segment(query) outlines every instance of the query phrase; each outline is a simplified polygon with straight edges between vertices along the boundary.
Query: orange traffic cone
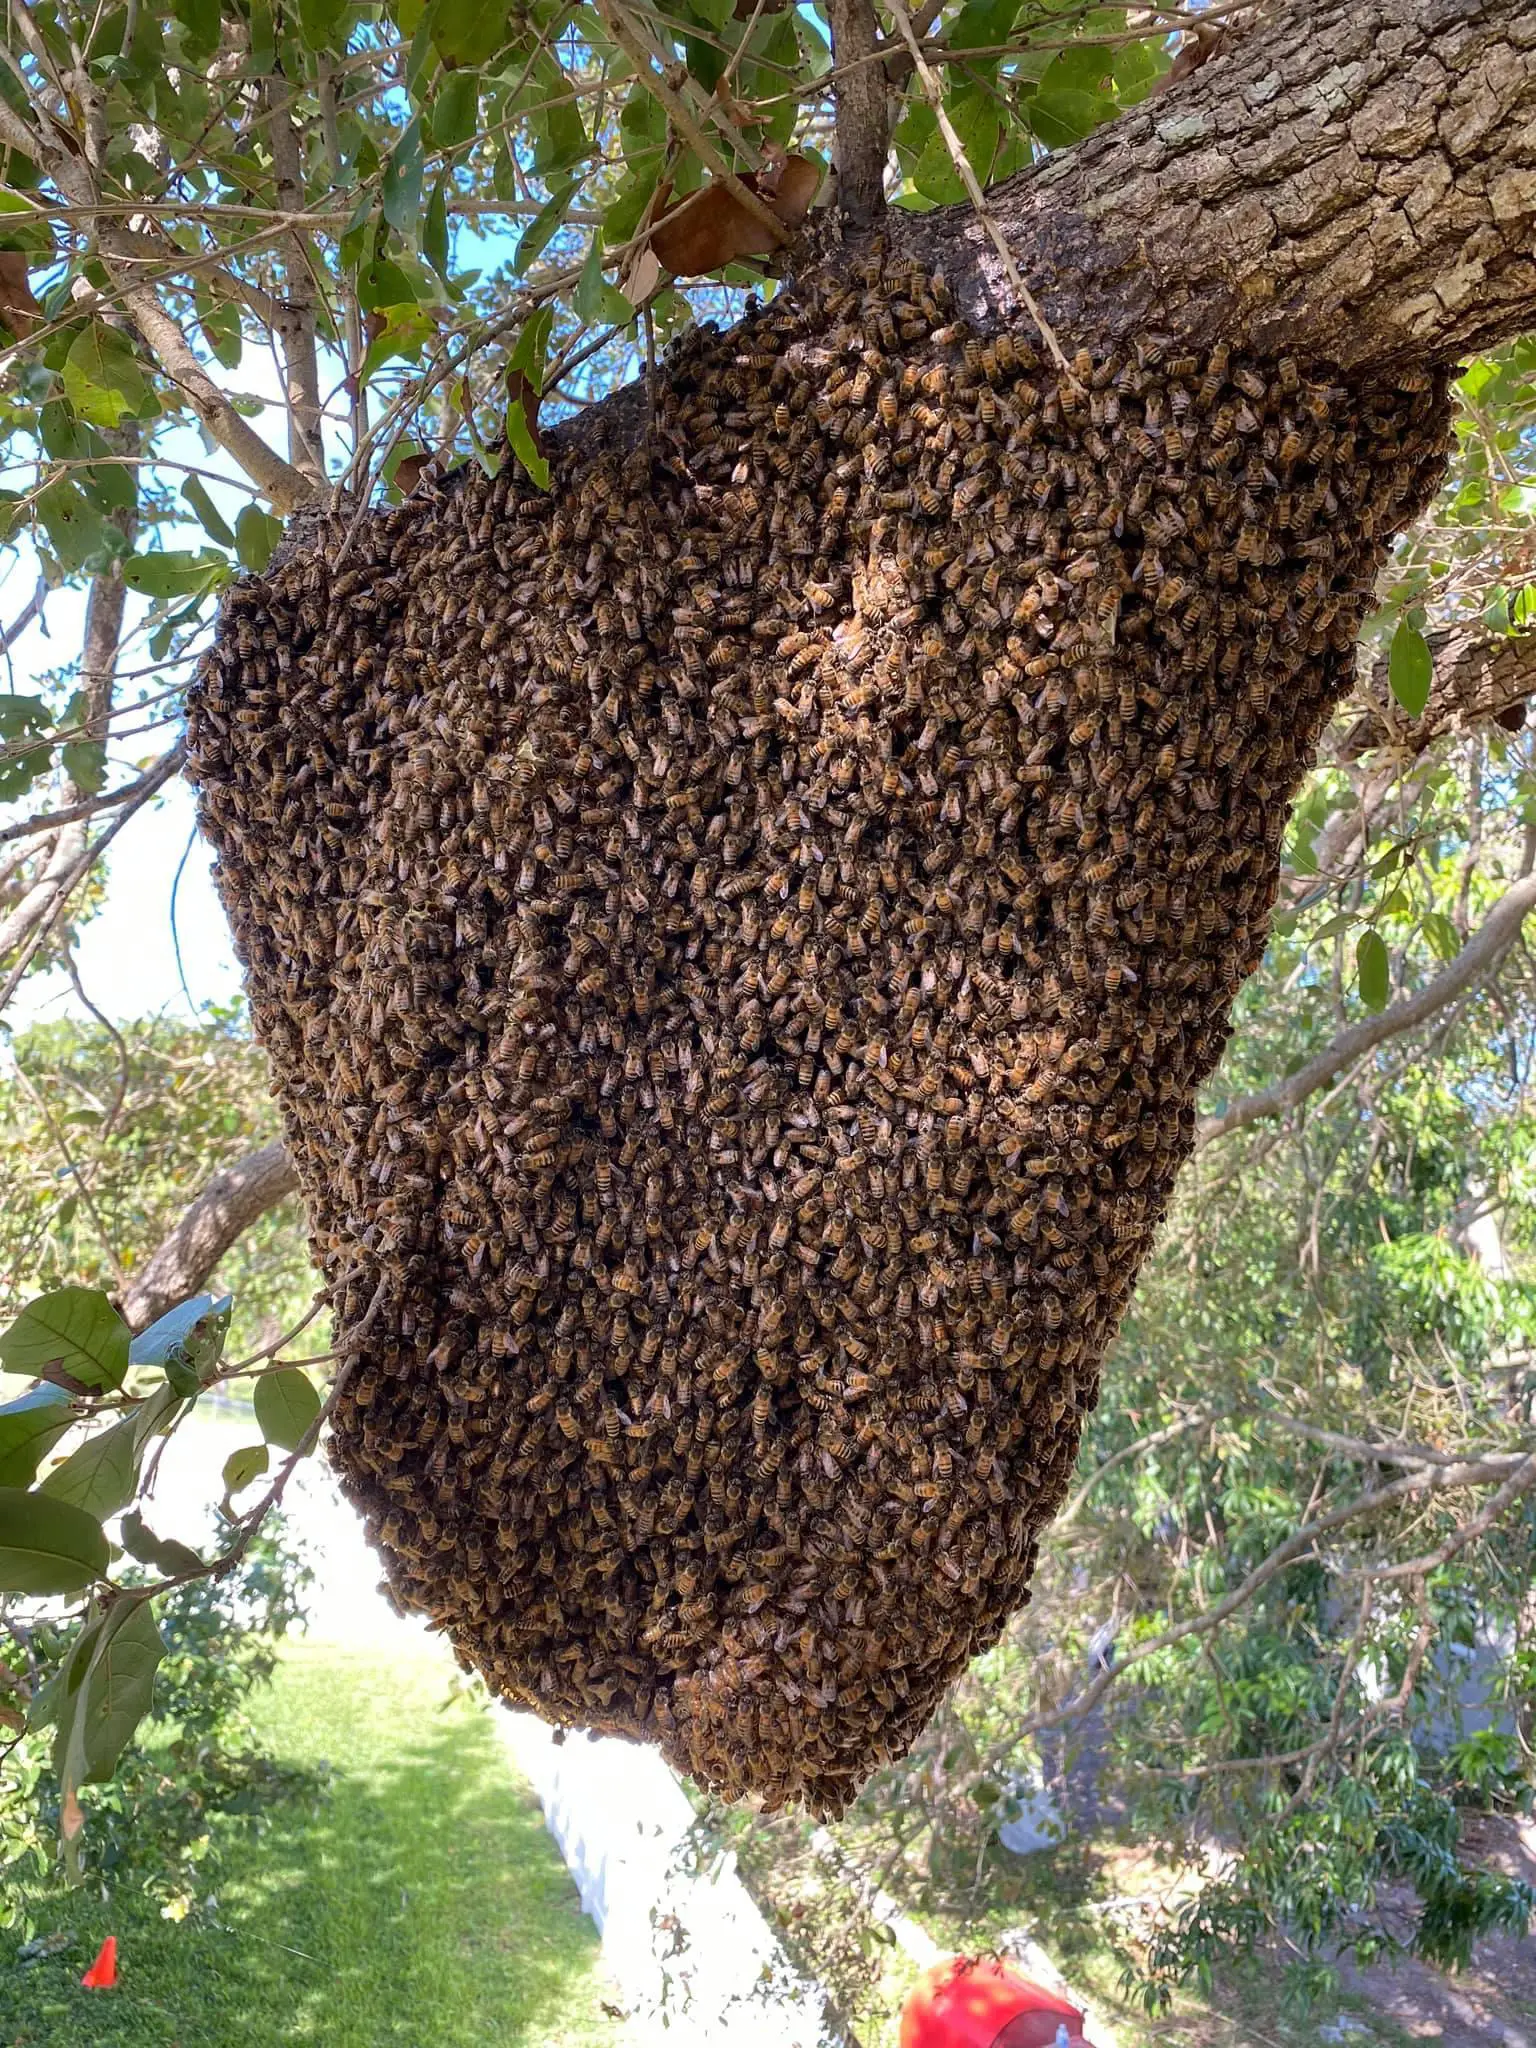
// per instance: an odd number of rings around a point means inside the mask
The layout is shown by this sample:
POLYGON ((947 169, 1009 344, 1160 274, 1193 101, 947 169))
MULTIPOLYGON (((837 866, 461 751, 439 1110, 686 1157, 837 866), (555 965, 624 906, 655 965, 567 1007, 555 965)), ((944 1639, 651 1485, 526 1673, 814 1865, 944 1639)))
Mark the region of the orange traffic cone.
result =
POLYGON ((103 1942, 95 1960, 81 1978, 82 1987, 96 1989, 112 1988, 116 1985, 117 1967, 117 1937, 108 1935, 103 1942))

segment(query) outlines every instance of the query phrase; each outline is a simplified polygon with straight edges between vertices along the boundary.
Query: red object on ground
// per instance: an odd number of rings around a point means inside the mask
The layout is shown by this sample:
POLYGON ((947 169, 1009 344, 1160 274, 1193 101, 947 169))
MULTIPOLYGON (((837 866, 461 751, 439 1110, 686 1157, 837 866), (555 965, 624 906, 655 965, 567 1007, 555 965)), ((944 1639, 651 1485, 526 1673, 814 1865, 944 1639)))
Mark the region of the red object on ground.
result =
POLYGON ((951 1957, 925 1970, 903 2008, 899 2048, 1052 2048, 1064 2023, 1071 2048, 1090 2048, 1082 2038, 1083 2012, 998 1959, 951 1957))
POLYGON ((107 1936, 103 1942, 94 1962, 81 1978, 82 1988, 112 1988, 116 1985, 117 1941, 116 1936, 107 1936))

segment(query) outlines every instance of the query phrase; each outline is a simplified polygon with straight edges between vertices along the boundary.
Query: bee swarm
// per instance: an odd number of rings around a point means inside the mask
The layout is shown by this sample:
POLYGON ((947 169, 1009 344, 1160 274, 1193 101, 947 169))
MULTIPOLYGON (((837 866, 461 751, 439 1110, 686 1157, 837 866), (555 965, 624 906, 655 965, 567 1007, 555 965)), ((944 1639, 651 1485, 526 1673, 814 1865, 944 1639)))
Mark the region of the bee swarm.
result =
POLYGON ((358 523, 333 517, 230 593, 190 705, 191 760, 324 1268, 343 1324, 386 1297, 336 1410, 333 1452, 403 1604, 431 1615, 496 1692, 549 1718, 647 1738, 716 1791, 838 1813, 1026 1598, 1038 1542, 1065 1490, 1102 1357, 1192 1136, 1195 1092, 1223 1048, 1233 996, 1261 957, 1289 803, 1338 694, 1386 544, 1435 486, 1448 424, 1442 386, 1421 372, 1367 389, 1236 356, 1180 357, 1155 342, 1058 373, 1016 333, 978 340, 955 317, 944 282, 889 256, 811 278, 725 334, 703 331, 668 358, 652 418, 604 439, 601 416, 556 436, 552 493, 474 469, 358 523))

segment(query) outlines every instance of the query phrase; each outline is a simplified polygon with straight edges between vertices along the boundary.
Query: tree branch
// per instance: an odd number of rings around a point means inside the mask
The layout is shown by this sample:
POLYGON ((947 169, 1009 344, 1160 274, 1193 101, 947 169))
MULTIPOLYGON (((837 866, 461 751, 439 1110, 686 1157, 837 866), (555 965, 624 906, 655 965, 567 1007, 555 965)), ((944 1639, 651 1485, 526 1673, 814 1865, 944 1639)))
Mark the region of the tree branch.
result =
POLYGON ((1381 656, 1372 665, 1362 691, 1367 704, 1340 742, 1336 757, 1347 765, 1374 748, 1387 746, 1417 756, 1448 730, 1492 721, 1518 731, 1523 723, 1526 700, 1536 694, 1536 633, 1502 634, 1488 632, 1480 626, 1459 625, 1428 634, 1435 670, 1429 700, 1418 718, 1409 718, 1390 693, 1387 657, 1381 656))
POLYGON ((140 1330, 180 1301, 195 1293, 238 1238, 265 1214, 297 1189, 297 1178, 283 1142, 277 1139, 219 1172, 196 1197, 145 1264, 125 1285, 119 1304, 131 1329, 140 1330))
MULTIPOLYGON (((1536 314, 1536 179, 1527 138, 1536 115, 1536 11, 1529 0, 1291 0, 1261 26, 1229 36, 1211 61, 1066 152, 994 189, 988 201, 1042 307, 1069 350, 1158 334, 1178 348, 1205 349, 1221 339, 1269 354, 1292 353, 1362 371, 1407 359, 1443 364, 1531 325, 1536 314)), ((966 316, 990 329, 1013 312, 1008 280, 981 227, 954 208, 902 221, 901 240, 922 262, 945 269, 966 316)))
POLYGON ((887 83, 883 65, 876 57, 878 42, 877 22, 871 0, 824 0, 835 70, 834 91, 838 204, 856 227, 868 227, 878 222, 885 209, 884 179, 889 150, 887 83))
POLYGON ((1209 1144, 1263 1118, 1285 1114, 1335 1078, 1347 1066, 1386 1041, 1416 1027, 1479 982, 1518 935, 1523 920, 1536 906, 1536 874, 1526 874, 1512 884, 1454 959, 1419 991, 1345 1030, 1295 1072, 1270 1087, 1238 1099, 1221 1112, 1201 1119, 1196 1131, 1196 1145, 1209 1144))
MULTIPOLYGON (((316 298, 311 253, 304 233, 295 226, 286 237, 283 300, 274 307, 273 328, 282 351, 288 413, 290 462, 319 487, 326 479, 321 431, 322 410, 316 347, 316 298)), ((287 80, 278 75, 264 80, 263 95, 278 207, 295 216, 304 208, 304 180, 300 144, 292 116, 292 96, 287 80)))
MULTIPOLYGON (((989 1763, 1006 1754, 1023 1738, 1088 1714, 1125 1672, 1178 1643, 1210 1634, 1248 1603, 1283 1569, 1312 1550, 1318 1539, 1387 1507, 1445 1492, 1491 1486, 1497 1489, 1489 1510, 1453 1532, 1442 1550, 1414 1563, 1420 1574, 1457 1552, 1489 1528, 1496 1514, 1536 1483, 1536 1451, 1512 1462, 1503 1452, 1481 1456, 1475 1454, 1451 1464, 1415 1466, 1401 1477, 1312 1518, 1275 1546, 1232 1590, 1204 1611, 1181 1619, 1155 1635, 1135 1641, 1083 1689, 1056 1707, 1039 1710, 1014 1726, 992 1754, 989 1763)), ((1383 1566, 1371 1576, 1392 1577, 1395 1567, 1383 1566)))
MULTIPOLYGON (((136 779, 115 790, 68 804, 49 813, 20 820, 0 828, 0 844, 34 836, 95 817, 102 812, 135 802, 159 788, 184 760, 184 742, 179 741, 136 779)), ((0 943, 0 957, 6 948, 0 943)))

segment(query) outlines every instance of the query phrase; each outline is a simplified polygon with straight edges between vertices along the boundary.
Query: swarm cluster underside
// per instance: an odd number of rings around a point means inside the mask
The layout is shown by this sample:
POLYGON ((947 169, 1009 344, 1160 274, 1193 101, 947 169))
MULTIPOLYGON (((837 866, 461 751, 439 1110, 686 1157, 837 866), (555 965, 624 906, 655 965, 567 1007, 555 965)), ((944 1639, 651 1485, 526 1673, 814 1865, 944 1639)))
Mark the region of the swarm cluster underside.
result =
POLYGON ((1063 1496, 1102 1357, 1192 1134, 1194 1094, 1222 1049, 1232 997, 1261 956, 1288 806, 1339 691, 1385 544, 1434 487, 1445 434, 1444 393, 1425 375, 1363 389, 1281 362, 1180 358, 1155 342, 1058 372, 1017 335, 971 336, 938 279, 889 258, 819 276, 672 356, 632 449, 567 438, 546 496, 513 471, 463 473, 361 523, 337 518, 229 597, 190 710, 193 766, 325 1270, 344 1325, 385 1292, 335 1415, 334 1454, 403 1603, 432 1615, 496 1691, 551 1718, 646 1737, 719 1792, 840 1810, 1026 1597, 1041 1532, 1063 1496))

